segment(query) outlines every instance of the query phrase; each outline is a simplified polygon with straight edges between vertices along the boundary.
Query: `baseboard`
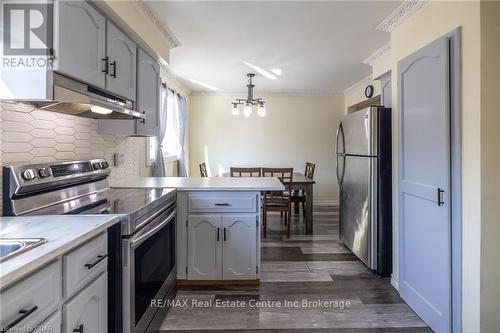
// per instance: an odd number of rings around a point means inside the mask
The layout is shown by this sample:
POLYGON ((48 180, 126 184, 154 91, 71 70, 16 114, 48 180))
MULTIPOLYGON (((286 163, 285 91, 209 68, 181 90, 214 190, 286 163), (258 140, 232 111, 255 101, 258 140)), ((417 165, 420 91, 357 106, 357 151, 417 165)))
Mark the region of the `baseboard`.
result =
POLYGON ((392 286, 397 290, 399 291, 399 281, 394 275, 393 273, 391 276, 391 281, 390 281, 392 286))
POLYGON ((338 206, 339 204, 338 200, 313 200, 313 205, 316 206, 338 206))

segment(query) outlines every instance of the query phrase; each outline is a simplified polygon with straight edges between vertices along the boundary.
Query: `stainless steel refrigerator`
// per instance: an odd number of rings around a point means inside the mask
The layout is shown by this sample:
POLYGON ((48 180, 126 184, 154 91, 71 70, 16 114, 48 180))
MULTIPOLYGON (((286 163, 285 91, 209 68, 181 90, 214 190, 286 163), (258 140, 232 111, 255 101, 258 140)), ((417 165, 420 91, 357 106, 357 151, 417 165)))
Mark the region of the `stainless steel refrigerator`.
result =
POLYGON ((336 141, 337 178, 340 190, 340 239, 357 257, 371 269, 383 276, 389 276, 392 271, 392 188, 391 155, 391 109, 373 106, 365 109, 347 114, 343 117, 337 130, 336 141))

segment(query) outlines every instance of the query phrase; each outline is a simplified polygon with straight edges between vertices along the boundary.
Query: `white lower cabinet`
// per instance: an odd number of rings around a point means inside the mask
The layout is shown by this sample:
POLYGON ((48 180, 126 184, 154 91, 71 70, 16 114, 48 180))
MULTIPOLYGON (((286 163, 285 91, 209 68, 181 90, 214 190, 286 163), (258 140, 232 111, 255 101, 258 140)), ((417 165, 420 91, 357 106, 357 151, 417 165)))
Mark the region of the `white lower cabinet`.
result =
POLYGON ((57 311, 48 318, 33 331, 36 332, 42 332, 59 333, 63 331, 61 331, 62 319, 61 312, 57 311))
POLYGON ((187 280, 248 280, 257 278, 257 236, 258 214, 246 214, 236 215, 230 214, 208 215, 194 215, 188 215, 188 229, 188 247, 187 280))
POLYGON ((63 306, 63 315, 64 319, 63 328, 63 332, 74 332, 85 333, 89 332, 96 333, 103 333, 107 332, 107 273, 103 273, 94 281, 82 290, 74 297, 63 306))
POLYGON ((256 237, 258 220, 255 215, 250 216, 226 216, 222 217, 223 236, 222 277, 224 280, 237 279, 256 279, 257 272, 256 257, 257 250, 256 247, 256 237))
POLYGON ((51 332, 55 333, 63 331, 69 333, 77 332, 84 333, 107 333, 107 286, 108 282, 107 275, 107 233, 103 232, 87 242, 68 252, 4 289, 0 290, 0 332, 51 332))
POLYGON ((221 230, 221 217, 217 215, 195 216, 190 215, 188 219, 188 273, 189 279, 198 280, 220 280, 222 277, 222 255, 221 230))

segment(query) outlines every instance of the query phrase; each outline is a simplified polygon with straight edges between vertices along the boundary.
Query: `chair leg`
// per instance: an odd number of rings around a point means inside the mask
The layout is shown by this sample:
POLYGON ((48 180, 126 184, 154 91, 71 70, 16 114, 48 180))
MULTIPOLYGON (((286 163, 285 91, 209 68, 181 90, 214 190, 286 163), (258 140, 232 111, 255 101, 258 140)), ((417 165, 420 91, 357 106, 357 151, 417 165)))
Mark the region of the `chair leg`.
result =
POLYGON ((288 213, 286 212, 284 214, 285 220, 284 223, 286 227, 288 223, 288 213))
POLYGON ((290 222, 291 210, 290 213, 285 213, 285 216, 286 214, 288 220, 287 229, 287 238, 290 238, 290 224, 291 224, 290 222))
POLYGON ((283 216, 283 212, 280 212, 280 217, 282 220, 283 216))
POLYGON ((267 236, 267 212, 264 208, 263 213, 263 237, 266 238, 267 236))
POLYGON ((304 220, 306 217, 305 202, 302 202, 302 207, 304 220))

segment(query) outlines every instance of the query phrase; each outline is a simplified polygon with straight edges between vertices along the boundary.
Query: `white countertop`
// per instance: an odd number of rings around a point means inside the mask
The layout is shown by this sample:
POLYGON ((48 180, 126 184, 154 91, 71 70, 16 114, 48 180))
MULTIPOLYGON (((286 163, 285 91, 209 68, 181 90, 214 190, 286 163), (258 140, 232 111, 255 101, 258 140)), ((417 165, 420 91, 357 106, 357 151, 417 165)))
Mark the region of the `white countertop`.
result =
POLYGON ((191 177, 141 177, 139 178, 111 183, 111 187, 124 188, 177 188, 178 191, 281 191, 285 188, 278 178, 274 177, 207 177, 203 178, 191 177))
POLYGON ((47 242, 32 249, 6 260, 0 263, 0 286, 3 288, 27 274, 33 271, 95 236, 119 221, 117 215, 63 215, 61 216, 37 216, 15 217, 0 217, 0 238, 45 238, 47 242))

